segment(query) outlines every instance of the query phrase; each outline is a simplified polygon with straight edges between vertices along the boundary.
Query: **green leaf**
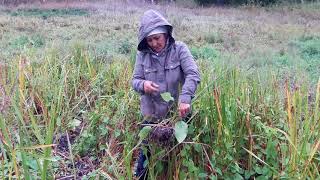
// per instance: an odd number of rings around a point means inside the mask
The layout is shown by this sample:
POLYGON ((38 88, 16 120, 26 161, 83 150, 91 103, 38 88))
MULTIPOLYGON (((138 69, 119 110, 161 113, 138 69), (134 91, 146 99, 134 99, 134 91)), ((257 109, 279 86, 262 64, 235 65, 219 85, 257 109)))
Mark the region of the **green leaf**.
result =
POLYGON ((186 163, 186 165, 188 169, 189 172, 196 172, 198 169, 195 165, 193 161, 192 160, 188 160, 186 163))
POLYGON ((143 167, 146 168, 148 164, 149 164, 148 159, 146 159, 143 164, 143 167))
POLYGON ((109 118, 105 117, 103 120, 103 124, 104 123, 108 124, 109 122, 109 118))
POLYGON ((217 168, 215 169, 218 174, 222 176, 222 172, 220 168, 217 168))
POLYGON ((120 136, 121 134, 120 130, 118 129, 117 128, 114 132, 114 134, 116 138, 120 136))
POLYGON ((150 132, 152 128, 150 127, 152 126, 145 126, 140 130, 139 135, 140 139, 142 140, 146 138, 150 132))
POLYGON ((101 135, 104 135, 102 136, 107 135, 108 131, 108 129, 103 126, 99 127, 99 128, 101 132, 101 135))
POLYGON ((255 166, 254 168, 255 172, 259 174, 263 174, 262 169, 260 166, 255 166))
POLYGON ((53 157, 44 158, 42 159, 47 160, 53 162, 59 162, 57 161, 61 160, 61 158, 57 156, 55 156, 53 157))
POLYGON ((202 146, 199 144, 195 144, 194 147, 195 150, 200 153, 202 152, 202 146))
POLYGON ((163 100, 167 102, 172 101, 174 101, 174 99, 169 92, 164 92, 166 93, 162 93, 161 96, 163 100))
POLYGON ((60 127, 61 127, 61 117, 57 117, 57 126, 60 127))
POLYGON ((245 179, 250 179, 251 176, 255 174, 256 173, 252 170, 245 170, 245 179))
POLYGON ((70 128, 74 128, 80 125, 81 123, 81 121, 77 119, 73 119, 73 120, 68 123, 68 124, 70 128))
POLYGON ((238 173, 234 174, 234 176, 232 178, 232 179, 237 180, 243 180, 244 178, 238 173))
POLYGON ((212 180, 217 180, 217 177, 213 175, 211 175, 210 178, 212 180))
POLYGON ((175 129, 174 127, 175 132, 174 133, 176 138, 179 143, 183 142, 187 135, 188 131, 188 124, 183 121, 178 121, 175 125, 175 129))
POLYGON ((26 164, 31 168, 34 170, 37 170, 35 171, 39 170, 39 168, 36 160, 32 159, 28 159, 27 163, 26 164))
POLYGON ((160 173, 163 172, 164 168, 164 166, 162 162, 161 161, 157 163, 156 162, 155 168, 156 172, 160 173))
POLYGON ((207 173, 199 173, 198 176, 200 178, 204 178, 208 177, 207 173))

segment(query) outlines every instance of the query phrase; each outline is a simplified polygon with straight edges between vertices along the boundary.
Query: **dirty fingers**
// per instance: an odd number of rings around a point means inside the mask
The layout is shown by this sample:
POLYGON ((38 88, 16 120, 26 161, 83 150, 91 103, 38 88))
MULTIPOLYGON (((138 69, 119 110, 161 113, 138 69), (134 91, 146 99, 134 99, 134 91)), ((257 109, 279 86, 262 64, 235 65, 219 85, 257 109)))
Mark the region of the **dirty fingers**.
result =
POLYGON ((151 81, 145 81, 144 84, 144 92, 149 94, 154 93, 159 91, 159 85, 158 85, 155 83, 151 81))
POLYGON ((179 109, 179 116, 182 117, 186 117, 187 113, 188 114, 190 110, 190 104, 182 103, 180 103, 179 106, 178 111, 179 109))

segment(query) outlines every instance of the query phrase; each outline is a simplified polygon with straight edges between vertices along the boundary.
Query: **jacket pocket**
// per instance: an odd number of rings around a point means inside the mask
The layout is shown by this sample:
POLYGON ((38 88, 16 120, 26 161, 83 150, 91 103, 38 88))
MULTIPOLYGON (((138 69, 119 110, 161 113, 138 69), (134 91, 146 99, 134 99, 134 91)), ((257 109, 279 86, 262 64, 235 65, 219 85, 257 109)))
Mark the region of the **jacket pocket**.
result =
POLYGON ((173 70, 179 67, 180 70, 180 63, 178 62, 173 64, 169 64, 164 68, 168 70, 173 70))
POLYGON ((179 82, 181 79, 181 67, 179 62, 172 64, 168 64, 165 68, 166 70, 167 82, 172 85, 173 84, 179 83, 179 82))
POLYGON ((157 80, 156 79, 156 77, 157 69, 153 68, 145 68, 144 71, 144 75, 146 80, 153 81, 157 80))

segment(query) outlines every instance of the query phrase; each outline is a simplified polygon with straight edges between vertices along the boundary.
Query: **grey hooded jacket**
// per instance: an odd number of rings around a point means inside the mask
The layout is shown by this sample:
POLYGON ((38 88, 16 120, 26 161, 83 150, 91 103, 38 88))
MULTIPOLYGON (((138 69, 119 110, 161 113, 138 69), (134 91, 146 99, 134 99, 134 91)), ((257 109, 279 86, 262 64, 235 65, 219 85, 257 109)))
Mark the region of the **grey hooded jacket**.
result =
POLYGON ((143 116, 151 117, 153 119, 160 119, 166 117, 167 114, 173 102, 166 103, 161 97, 161 93, 168 92, 172 95, 176 102, 186 103, 190 104, 200 81, 200 75, 196 64, 187 46, 181 42, 176 42, 172 36, 172 26, 161 14, 153 10, 147 10, 144 14, 141 20, 138 39, 139 42, 138 49, 132 81, 133 89, 138 92, 141 96, 140 106, 143 116), (166 26, 168 30, 168 37, 166 47, 159 53, 153 52, 148 46, 145 38, 149 32, 150 32, 159 26, 166 26), (143 85, 146 80, 152 81, 159 85, 159 92, 151 94, 144 93, 144 87, 143 85), (179 88, 182 91, 179 93, 179 88))

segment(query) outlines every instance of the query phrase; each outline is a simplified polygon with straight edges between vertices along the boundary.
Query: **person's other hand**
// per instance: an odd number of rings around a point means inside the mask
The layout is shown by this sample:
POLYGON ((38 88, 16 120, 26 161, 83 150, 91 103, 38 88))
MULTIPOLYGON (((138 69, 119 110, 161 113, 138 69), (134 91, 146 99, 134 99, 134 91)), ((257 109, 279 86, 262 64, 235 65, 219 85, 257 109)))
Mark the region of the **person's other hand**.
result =
POLYGON ((188 114, 190 110, 190 104, 182 103, 180 103, 178 108, 179 112, 179 116, 183 118, 186 117, 187 113, 188 114))
POLYGON ((144 92, 148 94, 151 94, 159 91, 159 85, 158 85, 155 83, 151 81, 145 81, 144 84, 144 92))

